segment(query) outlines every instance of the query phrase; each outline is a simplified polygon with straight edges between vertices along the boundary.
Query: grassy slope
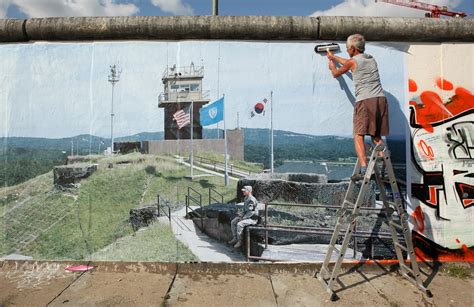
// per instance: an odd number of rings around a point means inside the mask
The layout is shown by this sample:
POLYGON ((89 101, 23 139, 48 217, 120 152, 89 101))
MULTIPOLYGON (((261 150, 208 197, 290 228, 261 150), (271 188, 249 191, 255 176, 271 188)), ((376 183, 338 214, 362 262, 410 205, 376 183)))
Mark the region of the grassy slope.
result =
MULTIPOLYGON (((208 188, 213 187, 225 195, 225 202, 235 198, 236 182, 232 182, 228 187, 223 187, 223 177, 206 177, 195 179, 194 183, 182 178, 190 172, 187 167, 177 164, 172 157, 161 157, 136 154, 116 157, 112 160, 93 156, 94 161, 105 165, 110 162, 132 162, 122 167, 111 169, 104 168, 100 169, 90 177, 82 181, 79 189, 66 192, 55 189, 52 184, 52 172, 35 178, 19 185, 0 189, 0 230, 0 256, 14 252, 30 255, 38 259, 88 259, 93 254, 120 238, 131 234, 132 230, 128 221, 130 209, 142 205, 155 202, 157 193, 173 202, 177 200, 183 202, 187 187, 190 186, 202 193, 203 203, 207 203, 208 188)), ((147 260, 176 259, 176 247, 170 251, 168 246, 175 246, 176 242, 171 232, 156 227, 149 232, 136 237, 139 241, 138 245, 148 246, 147 240, 155 235, 163 236, 162 241, 168 243, 159 248, 159 252, 150 251, 147 260)), ((133 257, 126 250, 120 251, 117 246, 108 256, 118 259, 133 257)), ((192 260, 192 254, 185 247, 177 245, 184 260, 192 260)))
POLYGON ((167 224, 156 222, 146 228, 140 229, 136 234, 124 237, 103 249, 90 256, 92 260, 136 261, 168 261, 172 262, 187 261, 198 261, 197 257, 190 252, 188 248, 174 238, 171 227, 167 224))

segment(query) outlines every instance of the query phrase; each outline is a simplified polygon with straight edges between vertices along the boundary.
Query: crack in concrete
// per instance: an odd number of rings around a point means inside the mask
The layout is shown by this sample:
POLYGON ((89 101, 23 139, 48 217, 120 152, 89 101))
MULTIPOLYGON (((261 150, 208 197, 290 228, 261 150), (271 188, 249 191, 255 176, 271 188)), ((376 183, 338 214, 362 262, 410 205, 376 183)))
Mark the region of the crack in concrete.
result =
POLYGON ((176 270, 175 270, 173 278, 169 286, 161 304, 159 305, 162 306, 168 306, 166 305, 167 299, 168 301, 170 297, 170 293, 175 281, 177 275, 179 270, 179 265, 180 264, 176 263, 176 270))
POLYGON ((268 273, 268 275, 272 289, 275 301, 275 303, 277 307, 279 306, 278 301, 278 296, 275 291, 271 275, 271 273, 268 273))
POLYGON ((85 272, 81 272, 81 274, 75 279, 70 283, 61 291, 51 300, 46 304, 46 306, 50 306, 50 304, 51 304, 58 298, 69 288, 76 282, 85 274, 90 271, 83 271, 85 272))

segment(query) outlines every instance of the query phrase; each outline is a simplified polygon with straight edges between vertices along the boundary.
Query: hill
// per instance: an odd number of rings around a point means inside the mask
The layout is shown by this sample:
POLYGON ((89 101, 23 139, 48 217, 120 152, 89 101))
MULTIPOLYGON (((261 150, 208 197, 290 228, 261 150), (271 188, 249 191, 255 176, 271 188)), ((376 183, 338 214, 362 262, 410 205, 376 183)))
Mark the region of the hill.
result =
MULTIPOLYGON (((80 187, 73 189, 59 189, 53 185, 53 173, 49 172, 14 186, 0 188, 0 228, 2 232, 0 238, 0 256, 16 253, 32 256, 36 259, 91 259, 92 255, 108 246, 120 238, 130 236, 133 232, 129 222, 129 211, 133 208, 156 203, 157 194, 176 204, 183 204, 185 194, 189 186, 202 194, 202 199, 206 200, 209 187, 215 188, 224 195, 225 202, 235 198, 236 188, 236 181, 225 187, 222 177, 203 177, 190 181, 184 178, 189 172, 188 168, 176 162, 173 157, 145 155, 135 153, 111 158, 100 156, 89 156, 90 162, 99 163, 99 170, 80 182, 80 187), (107 167, 111 163, 115 164, 114 168, 107 167)), ((168 242, 165 246, 177 244, 171 232, 156 228, 151 230, 152 234, 139 236, 140 240, 146 240, 158 232, 163 236, 163 242, 168 242)), ((159 252, 160 245, 144 243, 143 248, 153 246, 158 249, 147 253, 149 259, 162 260, 170 256, 159 252)), ((183 258, 177 260, 187 261, 194 258, 189 252, 182 252, 187 248, 180 246, 180 253, 183 258)), ((196 170, 195 175, 202 174, 196 170)))

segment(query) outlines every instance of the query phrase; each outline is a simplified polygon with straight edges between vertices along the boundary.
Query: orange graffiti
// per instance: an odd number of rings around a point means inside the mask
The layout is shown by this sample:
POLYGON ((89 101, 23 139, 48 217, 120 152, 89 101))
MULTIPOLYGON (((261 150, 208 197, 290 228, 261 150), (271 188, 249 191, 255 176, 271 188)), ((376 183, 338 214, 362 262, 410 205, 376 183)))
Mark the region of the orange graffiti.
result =
POLYGON ((425 219, 424 214, 422 210, 421 206, 418 206, 412 214, 413 219, 414 217, 415 225, 416 227, 419 232, 423 233, 425 227, 424 220, 425 219))
POLYGON ((425 261, 433 260, 443 262, 457 261, 468 262, 474 262, 474 247, 469 247, 465 244, 462 244, 461 249, 450 249, 442 247, 424 237, 415 231, 413 231, 412 234, 416 256, 418 260, 427 260, 425 261))
MULTIPOLYGON (((447 102, 443 102, 440 96, 436 92, 430 91, 423 91, 419 97, 422 104, 418 104, 414 99, 410 100, 409 105, 415 108, 415 119, 417 123, 423 127, 426 131, 430 132, 434 131, 432 124, 442 121, 474 108, 474 95, 468 90, 461 87, 457 87, 454 94, 447 102)), ((439 77, 437 81, 437 86, 444 90, 452 90, 454 87, 452 83, 439 77)), ((413 80, 413 84, 416 85, 416 84, 413 80)), ((410 80, 409 82, 409 88, 410 86, 410 80)))
POLYGON ((448 91, 453 90, 453 88, 454 88, 452 83, 442 78, 438 78, 436 81, 436 84, 440 89, 448 91))
POLYGON ((433 160, 435 156, 431 146, 427 145, 427 143, 423 140, 421 140, 418 144, 419 148, 421 149, 422 153, 427 159, 432 160, 433 160))
POLYGON ((417 86, 416 82, 414 80, 410 79, 408 80, 409 92, 416 92, 418 87, 417 86))

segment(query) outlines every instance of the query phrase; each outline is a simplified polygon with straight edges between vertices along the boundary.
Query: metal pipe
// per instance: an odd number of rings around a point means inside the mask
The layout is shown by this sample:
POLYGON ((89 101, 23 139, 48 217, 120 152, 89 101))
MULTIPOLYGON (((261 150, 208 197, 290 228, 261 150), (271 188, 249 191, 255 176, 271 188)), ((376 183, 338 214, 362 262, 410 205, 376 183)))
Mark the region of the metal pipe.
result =
POLYGON ((168 216, 170 224, 171 226, 171 208, 172 207, 168 206, 168 216))
POLYGON ((212 3, 212 15, 214 16, 218 16, 218 0, 213 0, 212 3))
POLYGON ((160 197, 158 193, 157 195, 157 203, 158 217, 162 216, 161 215, 160 208, 160 197))
POLYGON ((247 262, 249 261, 250 257, 250 227, 247 227, 246 230, 246 245, 247 247, 246 252, 246 256, 247 262))
MULTIPOLYGON (((341 209, 341 206, 327 205, 314 205, 295 203, 296 204, 290 203, 269 203, 269 205, 276 206, 296 207, 301 207, 316 208, 335 209, 341 209)), ((381 211, 384 209, 383 208, 363 207, 358 208, 361 210, 374 211, 381 211)))
MULTIPOLYGON (((268 206, 269 205, 265 204, 265 221, 264 225, 266 229, 268 226, 268 206)), ((268 231, 265 231, 265 249, 269 248, 268 247, 268 231)))

